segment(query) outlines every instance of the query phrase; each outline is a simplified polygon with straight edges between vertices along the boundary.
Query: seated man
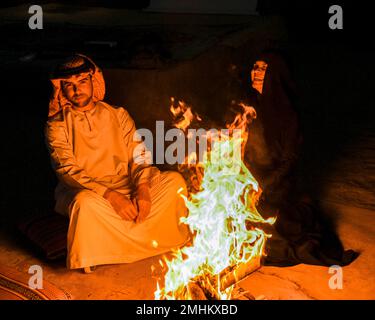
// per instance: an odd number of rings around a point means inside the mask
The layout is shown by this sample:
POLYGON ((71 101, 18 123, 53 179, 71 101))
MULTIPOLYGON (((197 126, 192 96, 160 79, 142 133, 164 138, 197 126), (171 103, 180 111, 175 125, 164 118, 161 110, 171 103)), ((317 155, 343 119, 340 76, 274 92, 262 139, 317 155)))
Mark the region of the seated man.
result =
POLYGON ((178 221, 188 212, 179 191, 186 195, 186 186, 182 176, 175 172, 161 172, 146 161, 146 152, 136 153, 134 149, 142 143, 133 138, 136 131, 134 122, 126 110, 120 107, 116 108, 103 102, 105 88, 102 72, 90 59, 82 55, 74 55, 57 67, 51 81, 55 90, 49 104, 49 117, 46 127, 46 139, 53 166, 59 179, 59 183, 55 191, 56 211, 69 217, 70 221, 67 239, 68 243, 67 267, 71 269, 82 268, 87 272, 91 271, 90 267, 102 264, 129 263, 166 252, 187 242, 189 235, 188 227, 178 221))

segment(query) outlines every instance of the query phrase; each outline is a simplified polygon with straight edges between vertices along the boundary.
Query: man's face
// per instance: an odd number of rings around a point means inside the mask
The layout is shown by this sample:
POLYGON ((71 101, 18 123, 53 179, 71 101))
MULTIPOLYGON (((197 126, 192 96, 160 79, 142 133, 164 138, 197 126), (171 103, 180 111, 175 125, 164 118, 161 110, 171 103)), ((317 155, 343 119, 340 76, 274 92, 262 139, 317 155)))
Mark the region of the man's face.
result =
POLYGON ((79 107, 83 107, 87 105, 91 102, 93 93, 93 88, 92 81, 90 73, 80 73, 82 74, 74 75, 61 81, 62 87, 63 92, 65 96, 74 106, 79 107))

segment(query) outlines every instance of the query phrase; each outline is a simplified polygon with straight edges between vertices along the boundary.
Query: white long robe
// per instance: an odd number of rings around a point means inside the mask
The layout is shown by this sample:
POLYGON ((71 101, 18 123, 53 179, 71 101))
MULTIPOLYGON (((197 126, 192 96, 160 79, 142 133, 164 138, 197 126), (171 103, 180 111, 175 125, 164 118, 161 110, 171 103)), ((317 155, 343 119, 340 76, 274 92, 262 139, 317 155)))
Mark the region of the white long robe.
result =
POLYGON ((99 100, 91 110, 82 112, 72 107, 65 108, 47 121, 46 132, 47 142, 53 165, 60 181, 55 193, 56 201, 56 211, 70 217, 68 236, 68 249, 67 266, 71 269, 103 264, 126 263, 132 262, 163 253, 183 245, 188 240, 189 232, 187 226, 179 223, 179 218, 186 215, 186 208, 183 200, 177 192, 182 188, 186 195, 186 185, 182 177, 176 172, 161 172, 156 168, 146 164, 140 165, 133 160, 133 149, 140 143, 133 140, 133 136, 136 129, 133 121, 126 110, 122 108, 115 108, 99 100), (123 220, 114 210, 111 205, 102 195, 108 187, 129 196, 133 186, 149 181, 152 205, 150 214, 144 222, 138 223, 123 220))

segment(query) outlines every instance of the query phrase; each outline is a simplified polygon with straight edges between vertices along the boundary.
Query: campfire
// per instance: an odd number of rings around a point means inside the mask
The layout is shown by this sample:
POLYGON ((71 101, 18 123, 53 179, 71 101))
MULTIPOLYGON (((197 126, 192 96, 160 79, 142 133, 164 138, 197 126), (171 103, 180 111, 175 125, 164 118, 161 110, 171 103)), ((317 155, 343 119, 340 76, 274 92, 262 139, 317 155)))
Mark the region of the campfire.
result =
MULTIPOLYGON (((173 257, 170 261, 165 257, 159 262, 165 272, 164 285, 159 279, 154 299, 179 299, 183 300, 210 299, 228 300, 233 298, 234 285, 256 270, 261 267, 261 259, 265 252, 265 243, 271 235, 267 234, 262 230, 262 225, 274 223, 274 218, 264 219, 257 210, 256 206, 261 192, 259 185, 243 161, 244 148, 248 135, 248 125, 256 116, 256 112, 252 107, 241 104, 243 112, 237 115, 232 123, 219 132, 211 130, 206 133, 208 144, 207 152, 203 154, 202 161, 197 161, 198 157, 197 153, 192 152, 188 155, 185 163, 180 165, 179 169, 187 179, 189 193, 188 197, 181 195, 184 199, 189 212, 187 217, 181 219, 181 223, 187 224, 193 234, 192 243, 173 253, 173 257)), ((171 110, 175 119, 175 126, 185 132, 193 120, 201 121, 198 115, 194 114, 191 108, 179 101, 177 106, 171 106, 171 110)), ((188 133, 186 139, 195 139, 192 135, 188 133)))

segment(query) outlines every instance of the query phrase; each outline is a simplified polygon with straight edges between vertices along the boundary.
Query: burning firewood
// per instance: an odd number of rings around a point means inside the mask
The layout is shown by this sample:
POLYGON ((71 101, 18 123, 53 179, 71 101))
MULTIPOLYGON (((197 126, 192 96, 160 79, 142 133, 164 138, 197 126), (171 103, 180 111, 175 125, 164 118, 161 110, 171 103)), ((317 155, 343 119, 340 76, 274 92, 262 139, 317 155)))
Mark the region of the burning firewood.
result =
POLYGON ((258 256, 245 263, 242 263, 233 267, 233 266, 222 272, 220 276, 220 286, 223 290, 235 284, 244 279, 252 273, 257 270, 261 267, 261 264, 260 257, 258 256))
MULTIPOLYGON (((173 261, 164 261, 167 268, 164 288, 160 288, 158 283, 155 299, 231 299, 234 286, 253 272, 260 268, 266 241, 270 236, 263 231, 259 225, 274 223, 274 218, 264 219, 256 209, 261 190, 257 182, 243 162, 243 144, 247 139, 247 122, 256 116, 255 110, 249 106, 242 105, 243 113, 236 116, 235 120, 227 126, 227 130, 214 136, 209 131, 206 136, 209 140, 208 149, 202 163, 198 163, 194 165, 185 164, 179 167, 180 172, 187 174, 187 184, 191 186, 194 191, 187 197, 181 194, 189 211, 189 215, 181 219, 181 223, 187 223, 194 236, 192 244, 183 248, 175 253, 173 261)), ((176 127, 185 130, 196 119, 200 121, 190 108, 180 101, 178 107, 170 107, 177 120, 176 127)))
POLYGON ((207 300, 207 297, 203 289, 198 282, 193 281, 188 284, 188 289, 187 289, 192 300, 207 300))
POLYGON ((235 266, 231 266, 225 269, 217 276, 201 276, 188 284, 190 295, 193 300, 220 299, 215 288, 219 287, 218 286, 218 279, 220 279, 220 286, 221 290, 225 290, 228 288, 237 284, 244 279, 257 270, 261 267, 261 262, 259 256, 247 262, 239 264, 235 266))

